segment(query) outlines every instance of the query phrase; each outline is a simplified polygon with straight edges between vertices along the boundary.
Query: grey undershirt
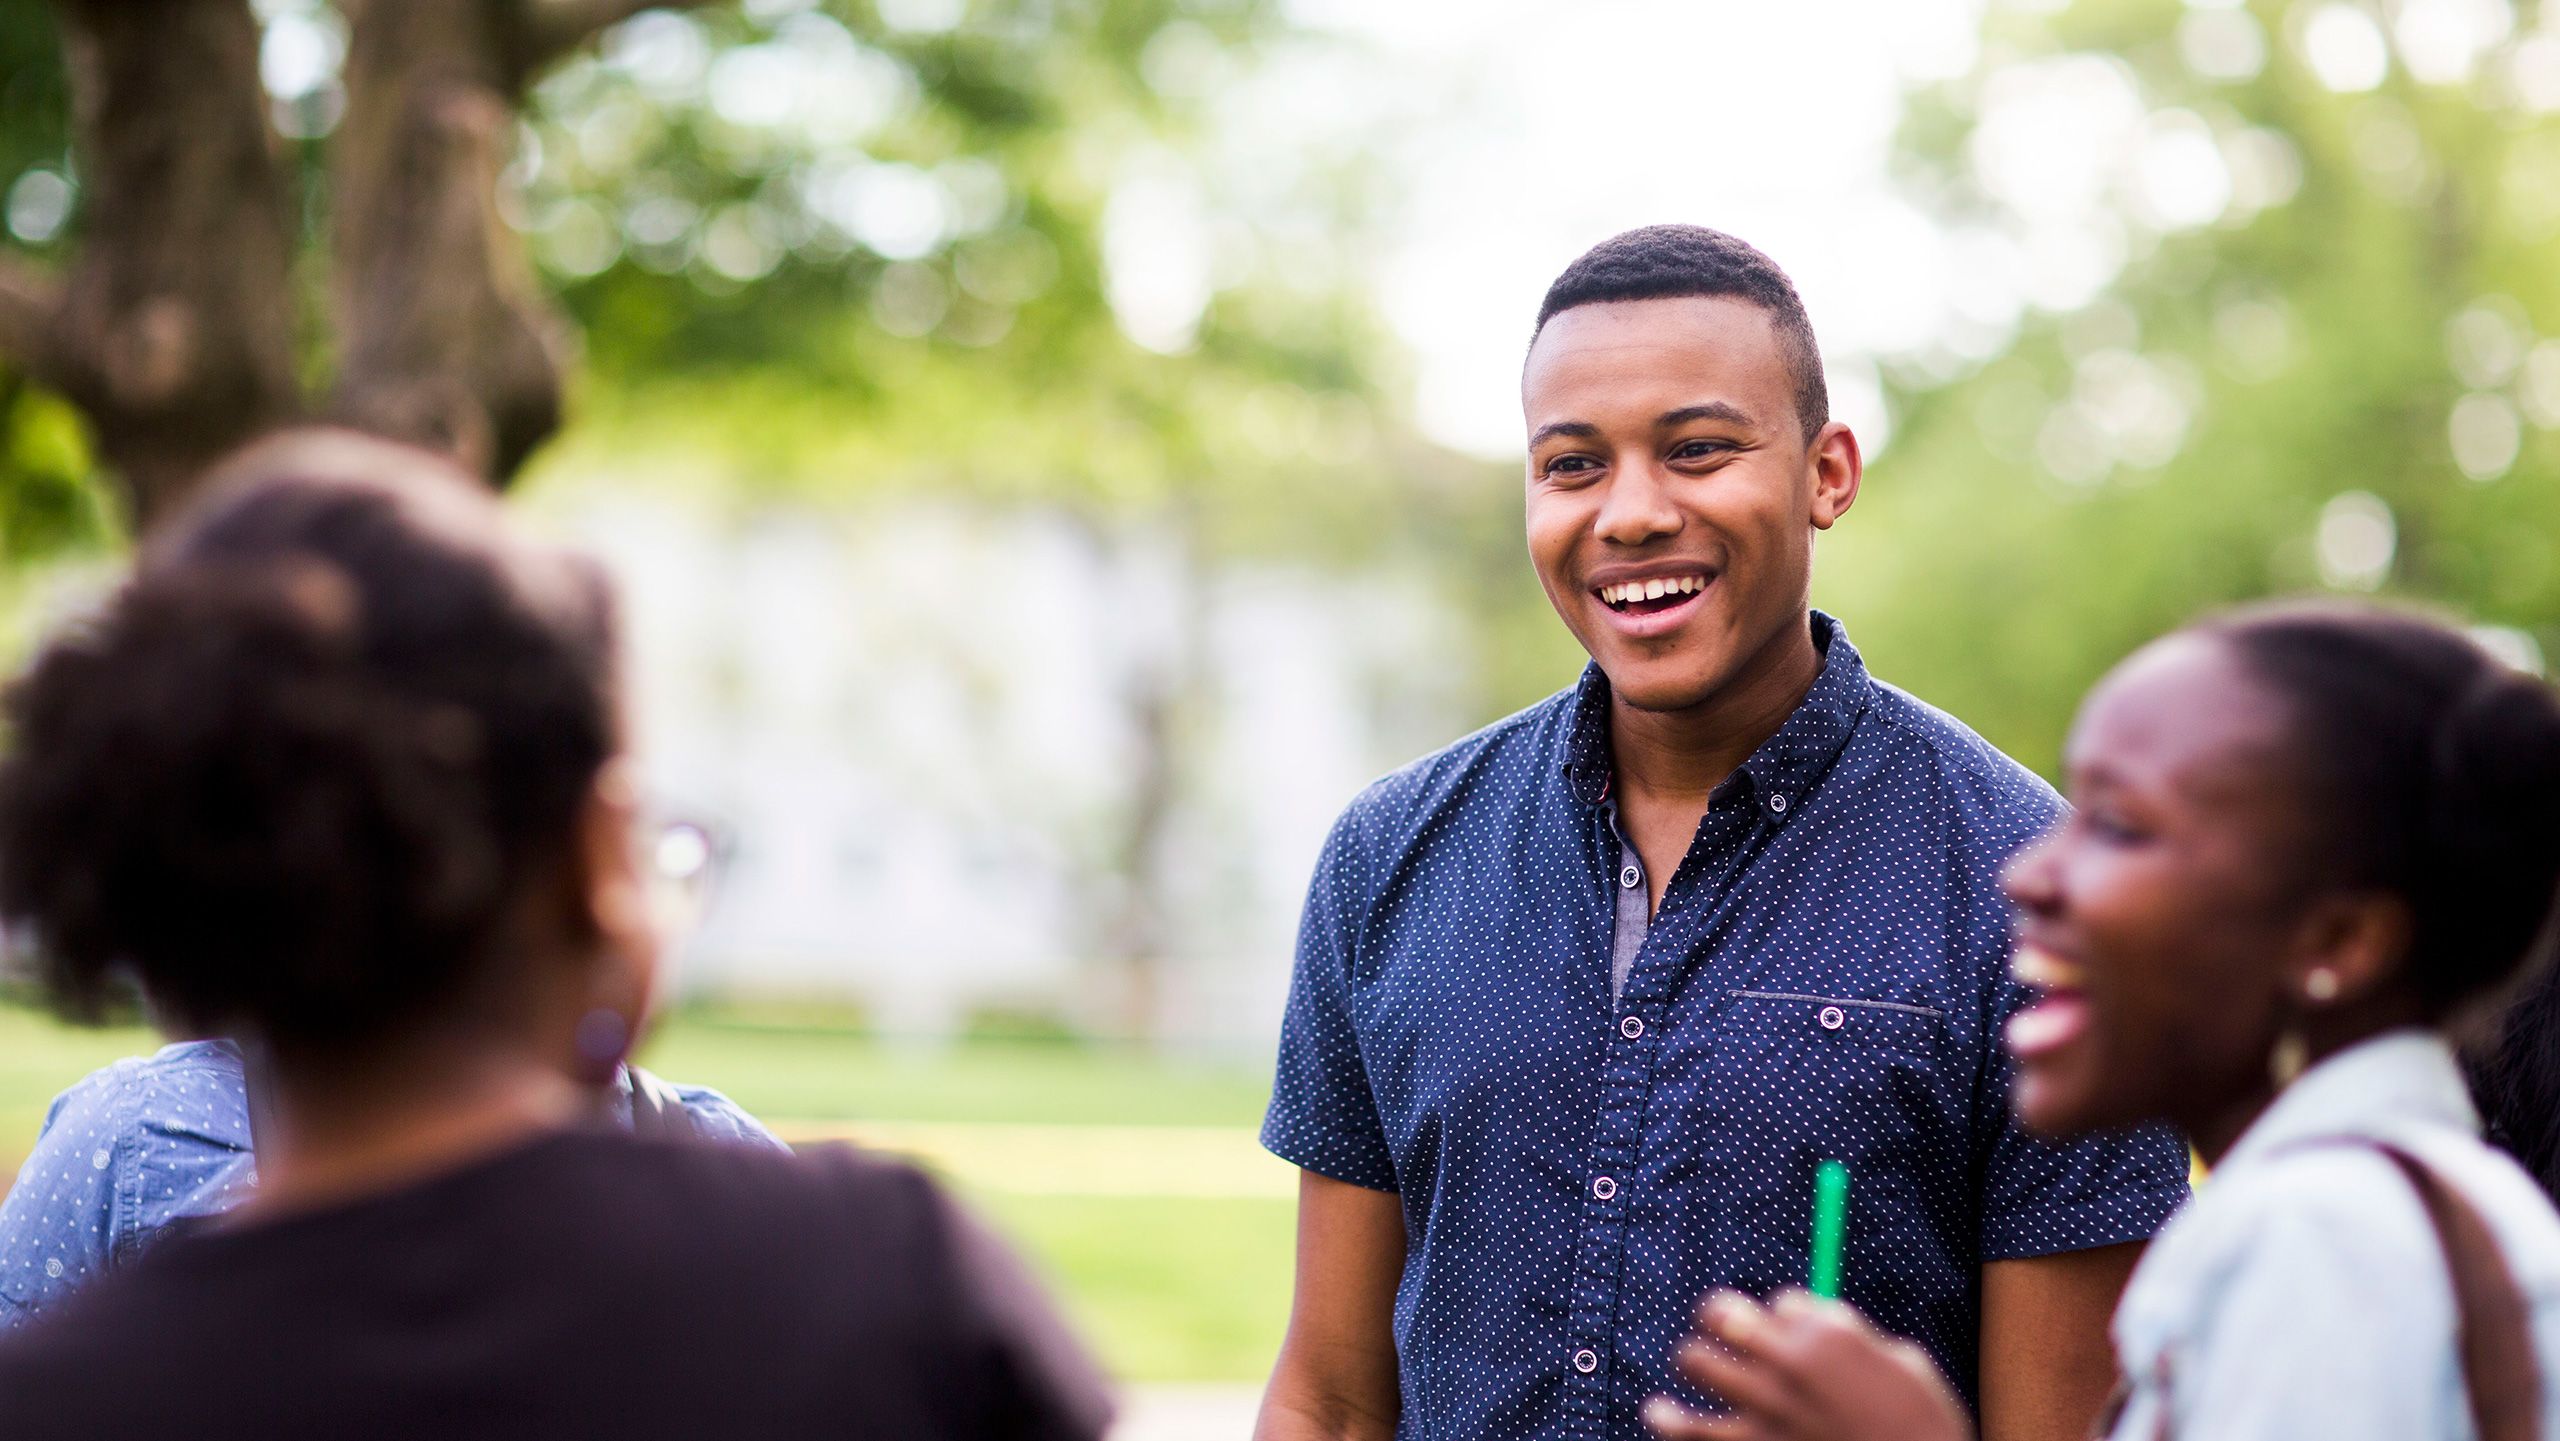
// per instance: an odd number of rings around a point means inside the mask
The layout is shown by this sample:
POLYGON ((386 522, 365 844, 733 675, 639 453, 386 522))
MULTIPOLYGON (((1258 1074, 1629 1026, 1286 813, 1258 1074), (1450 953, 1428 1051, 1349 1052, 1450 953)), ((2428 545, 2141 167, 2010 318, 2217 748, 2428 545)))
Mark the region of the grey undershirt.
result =
POLYGON ((1613 1009, 1620 998, 1633 964, 1648 937, 1651 911, 1649 891, 1641 858, 1620 825, 1618 808, 1612 801, 1603 807, 1618 843, 1619 865, 1612 879, 1616 897, 1611 963, 1613 1009))

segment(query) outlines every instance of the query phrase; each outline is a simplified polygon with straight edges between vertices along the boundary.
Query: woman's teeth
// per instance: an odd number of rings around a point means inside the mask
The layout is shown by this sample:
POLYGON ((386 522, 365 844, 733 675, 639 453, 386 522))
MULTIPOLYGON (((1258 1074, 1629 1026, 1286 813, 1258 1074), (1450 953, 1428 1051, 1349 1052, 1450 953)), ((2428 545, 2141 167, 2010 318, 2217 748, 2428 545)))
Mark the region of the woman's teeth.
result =
POLYGON ((2010 974, 2022 985, 2049 991, 2077 991, 2085 985, 2085 969, 2078 963, 2066 960, 2044 949, 2030 945, 2020 945, 2016 949, 2010 964, 2010 974))
POLYGON ((1707 582, 1703 574, 1668 578, 1658 578, 1601 587, 1598 592, 1603 601, 1615 606, 1672 595, 1690 594, 1702 589, 1707 582))

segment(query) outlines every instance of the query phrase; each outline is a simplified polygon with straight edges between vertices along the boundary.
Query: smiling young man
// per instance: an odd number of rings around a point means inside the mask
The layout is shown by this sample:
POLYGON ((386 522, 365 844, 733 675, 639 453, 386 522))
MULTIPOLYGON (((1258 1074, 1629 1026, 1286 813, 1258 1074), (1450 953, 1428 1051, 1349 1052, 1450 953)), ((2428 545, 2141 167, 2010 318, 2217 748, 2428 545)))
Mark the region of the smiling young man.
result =
POLYGON ((1311 889, 1264 1143, 1302 1168, 1297 1297, 1258 1438, 1638 1438, 1646 1398, 1680 1390, 1668 1363, 1701 1298, 1722 1287, 1761 1293, 1805 1281, 1815 1166, 1839 1158, 1853 1173, 1843 1294, 1880 1324, 1919 1341, 1978 1409, 1985 1441, 2064 1441, 2084 1435, 2112 1375, 2105 1321, 2140 1243, 2184 1196, 2184 1147, 2159 1131, 2051 1147, 2014 1128, 1999 1030, 2026 995, 2005 973, 2011 921, 2000 866, 2060 813, 2053 791, 1949 717, 1870 677, 1839 624, 1807 606, 1813 541, 1855 502, 1863 469, 1855 436, 1828 415, 1818 349, 1793 286, 1765 255, 1716 231, 1665 225, 1617 236, 1571 265, 1546 295, 1525 370, 1528 550, 1548 598, 1593 659, 1577 686, 1379 781, 1351 804, 1328 841, 1311 889))

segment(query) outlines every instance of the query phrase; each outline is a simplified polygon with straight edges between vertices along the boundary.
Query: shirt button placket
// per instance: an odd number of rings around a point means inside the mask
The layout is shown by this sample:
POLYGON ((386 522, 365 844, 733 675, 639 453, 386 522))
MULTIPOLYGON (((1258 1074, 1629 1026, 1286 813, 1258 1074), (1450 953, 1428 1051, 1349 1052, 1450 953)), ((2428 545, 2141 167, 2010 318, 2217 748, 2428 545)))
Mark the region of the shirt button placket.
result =
MULTIPOLYGON (((1649 1022, 1632 1010, 1619 1016, 1614 1024, 1622 1042, 1609 1047, 1600 1122, 1596 1132, 1571 1297, 1572 1307, 1565 1338, 1568 1345, 1562 1436, 1597 1438, 1605 1432, 1610 1401, 1608 1375, 1602 1359, 1614 1351, 1626 1209, 1615 1204, 1626 1187, 1622 1179, 1637 1162, 1641 1142, 1640 1125, 1651 1083, 1651 1046, 1638 1044, 1646 1038, 1649 1022)), ((1630 865, 1621 874, 1621 883, 1642 884, 1642 873, 1630 865)))

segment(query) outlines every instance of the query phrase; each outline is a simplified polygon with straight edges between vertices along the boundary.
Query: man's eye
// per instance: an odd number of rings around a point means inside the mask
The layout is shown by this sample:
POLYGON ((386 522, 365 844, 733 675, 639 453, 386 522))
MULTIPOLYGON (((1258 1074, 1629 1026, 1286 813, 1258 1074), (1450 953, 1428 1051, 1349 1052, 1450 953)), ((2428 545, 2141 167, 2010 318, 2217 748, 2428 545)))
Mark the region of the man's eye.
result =
POLYGON ((1580 474, 1597 467, 1590 457, 1581 455, 1564 455, 1552 459, 1546 463, 1542 473, 1549 476, 1580 474))
POLYGON ((1671 459, 1701 459, 1729 450, 1729 446, 1721 442, 1702 439, 1680 442, 1673 450, 1671 459))

